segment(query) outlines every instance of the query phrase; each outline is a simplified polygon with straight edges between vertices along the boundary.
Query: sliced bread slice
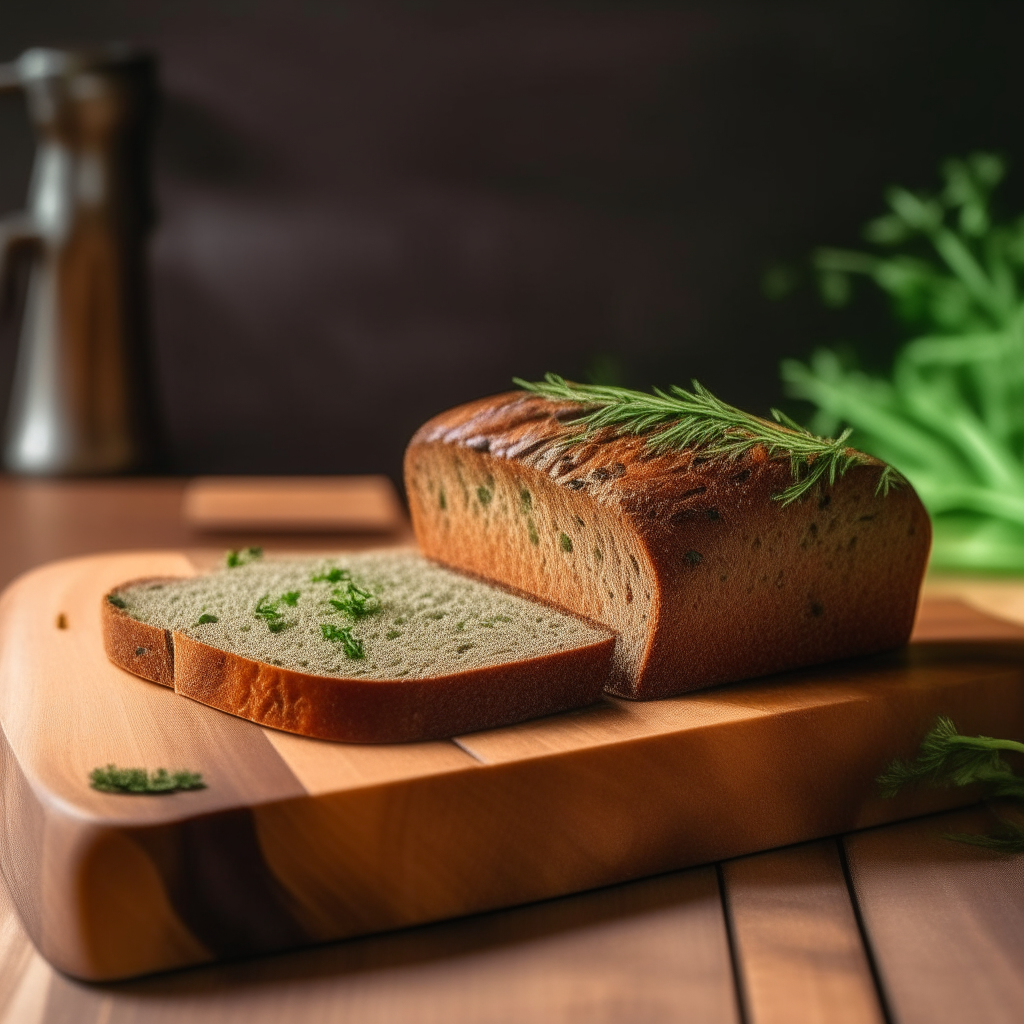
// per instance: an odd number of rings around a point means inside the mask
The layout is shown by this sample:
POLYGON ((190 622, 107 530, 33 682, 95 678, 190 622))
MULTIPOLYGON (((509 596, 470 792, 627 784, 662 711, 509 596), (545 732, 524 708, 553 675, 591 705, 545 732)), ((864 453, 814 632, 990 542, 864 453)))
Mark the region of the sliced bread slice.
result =
POLYGON ((256 560, 201 577, 136 580, 114 588, 102 601, 105 653, 118 666, 203 703, 260 724, 307 736, 354 742, 397 742, 441 738, 587 705, 601 698, 615 645, 614 634, 583 619, 440 566, 412 552, 392 550, 293 560, 256 560))

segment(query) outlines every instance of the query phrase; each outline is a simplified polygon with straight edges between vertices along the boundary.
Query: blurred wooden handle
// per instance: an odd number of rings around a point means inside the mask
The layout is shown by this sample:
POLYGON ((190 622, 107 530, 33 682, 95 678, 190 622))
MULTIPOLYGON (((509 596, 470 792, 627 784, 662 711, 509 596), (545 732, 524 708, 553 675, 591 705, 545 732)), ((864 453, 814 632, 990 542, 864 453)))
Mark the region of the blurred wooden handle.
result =
POLYGON ((325 477, 202 477, 194 479, 186 487, 183 499, 183 518, 188 525, 198 530, 215 531, 251 530, 265 532, 363 532, 386 533, 399 529, 405 523, 405 515, 392 482, 383 475, 325 477))

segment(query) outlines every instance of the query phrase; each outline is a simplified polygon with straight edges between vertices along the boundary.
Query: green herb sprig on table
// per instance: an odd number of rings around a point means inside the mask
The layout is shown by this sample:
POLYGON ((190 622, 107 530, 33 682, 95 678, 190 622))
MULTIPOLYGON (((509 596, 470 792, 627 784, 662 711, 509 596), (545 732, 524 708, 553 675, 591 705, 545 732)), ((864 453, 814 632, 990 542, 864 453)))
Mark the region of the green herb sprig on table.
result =
POLYGON ((184 770, 169 772, 162 767, 151 772, 141 768, 119 768, 113 764, 93 769, 90 773, 90 785, 95 789, 103 792, 133 794, 167 794, 179 791, 186 791, 207 788, 201 774, 184 770))
MULTIPOLYGON (((615 386, 571 383, 550 372, 541 383, 513 378, 519 387, 546 398, 580 404, 580 415, 576 421, 584 431, 569 443, 606 428, 621 434, 646 436, 648 445, 658 451, 698 447, 706 457, 734 460, 761 445, 770 457, 789 460, 794 484, 774 496, 785 505, 797 500, 821 484, 831 485, 852 466, 876 461, 845 445, 851 431, 847 429, 836 440, 815 435, 778 410, 770 410, 776 422, 767 421, 726 404, 694 380, 692 393, 678 386, 646 393, 615 386)), ((878 482, 878 491, 884 494, 903 479, 890 465, 884 467, 878 482)))
MULTIPOLYGON (((949 718, 941 716, 922 742, 918 755, 914 761, 894 760, 877 781, 884 797, 892 797, 907 786, 924 785, 939 787, 982 784, 988 797, 1024 799, 1024 777, 1017 775, 1003 757, 1006 752, 1024 754, 1024 743, 981 736, 961 736, 949 718)), ((1003 820, 999 832, 988 835, 954 834, 948 838, 1009 852, 1024 852, 1024 828, 1017 824, 1003 820)))
POLYGON ((814 257, 823 299, 833 307, 847 304, 855 278, 867 278, 887 294, 897 317, 916 331, 895 355, 890 379, 862 372, 833 350, 820 349, 805 363, 788 359, 780 368, 789 394, 818 406, 810 428, 829 433, 844 425, 855 429, 857 445, 900 468, 914 486, 934 519, 933 567, 1024 572, 1024 217, 1001 223, 993 218, 991 196, 1006 172, 1002 160, 984 152, 943 165, 944 188, 934 196, 894 187, 886 194, 890 212, 866 225, 865 238, 878 248, 875 252, 822 249, 814 257))

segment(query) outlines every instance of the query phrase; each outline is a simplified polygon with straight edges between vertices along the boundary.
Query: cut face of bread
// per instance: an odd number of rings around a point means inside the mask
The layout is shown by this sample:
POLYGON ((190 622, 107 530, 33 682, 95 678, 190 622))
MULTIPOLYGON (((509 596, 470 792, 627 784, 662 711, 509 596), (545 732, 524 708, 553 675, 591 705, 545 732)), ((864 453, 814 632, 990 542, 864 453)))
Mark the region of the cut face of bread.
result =
POLYGON ((926 512, 910 486, 876 494, 882 464, 856 466, 834 484, 787 506, 774 497, 793 483, 789 462, 756 449, 735 460, 705 458, 699 449, 654 453, 642 437, 617 437, 607 431, 579 442, 578 407, 518 392, 470 403, 434 418, 418 431, 407 450, 405 472, 411 513, 420 548, 430 557, 519 589, 611 627, 619 635, 609 689, 628 698, 662 697, 714 684, 897 647, 909 638, 932 534, 926 512))
POLYGON ((592 703, 602 692, 615 639, 609 632, 582 619, 442 567, 410 552, 380 551, 316 559, 256 561, 209 575, 184 579, 132 581, 117 588, 104 599, 104 630, 107 655, 121 667, 207 704, 271 727, 322 738, 367 742, 388 742, 448 736, 592 703))

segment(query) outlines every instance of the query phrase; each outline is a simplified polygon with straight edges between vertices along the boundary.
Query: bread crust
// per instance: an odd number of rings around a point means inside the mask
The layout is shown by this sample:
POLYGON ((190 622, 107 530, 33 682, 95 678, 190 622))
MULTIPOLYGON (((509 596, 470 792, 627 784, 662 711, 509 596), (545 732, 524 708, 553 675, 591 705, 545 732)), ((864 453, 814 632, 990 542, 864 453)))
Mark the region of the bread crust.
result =
POLYGON ((135 584, 165 582, 154 578, 122 584, 103 598, 101 616, 105 653, 114 664, 144 678, 174 688, 178 694, 265 726, 310 737, 358 743, 391 743, 440 739, 585 706, 600 700, 616 642, 611 634, 592 643, 546 655, 432 678, 376 680, 319 676, 266 664, 204 644, 179 631, 171 632, 135 620, 108 599, 118 591, 135 584))
POLYGON ((128 581, 104 596, 101 606, 101 628, 105 653, 113 663, 141 677, 168 687, 174 688, 174 648, 170 631, 135 620, 111 601, 117 591, 128 587, 147 584, 162 584, 172 581, 167 577, 147 577, 128 581))
POLYGON ((661 697, 720 683, 897 647, 908 640, 932 537, 928 516, 910 485, 875 494, 882 466, 876 459, 853 467, 833 486, 786 506, 772 497, 793 482, 788 459, 771 459, 760 446, 736 460, 707 459, 695 448, 656 455, 641 438, 601 432, 567 449, 564 442, 579 435, 578 406, 515 391, 470 403, 434 417, 415 434, 406 452, 405 477, 413 523, 422 552, 438 561, 518 589, 615 629, 620 636, 608 689, 628 698, 661 697))
POLYGON ((247 659, 210 646, 175 632, 175 691, 195 700, 273 728, 316 738, 362 743, 391 743, 446 738, 584 706, 599 701, 616 640, 611 636, 582 647, 543 656, 431 678, 375 680, 315 676, 247 659))

